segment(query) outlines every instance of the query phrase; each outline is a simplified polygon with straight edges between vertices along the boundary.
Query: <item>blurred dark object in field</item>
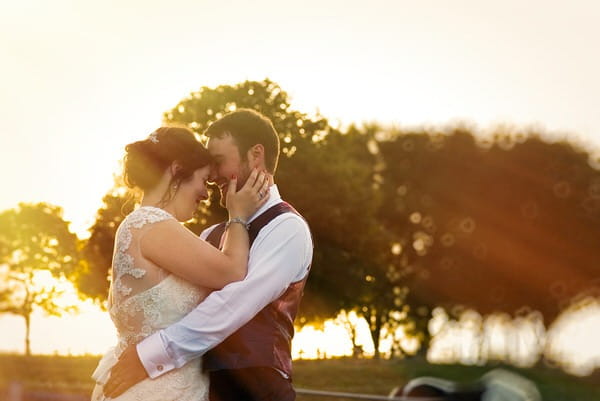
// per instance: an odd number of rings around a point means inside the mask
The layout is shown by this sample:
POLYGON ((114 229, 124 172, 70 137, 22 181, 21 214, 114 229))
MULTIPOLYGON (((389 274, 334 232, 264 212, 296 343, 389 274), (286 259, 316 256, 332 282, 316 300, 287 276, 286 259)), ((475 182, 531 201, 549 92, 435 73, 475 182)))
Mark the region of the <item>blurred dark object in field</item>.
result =
POLYGON ((434 377, 420 377, 413 379, 402 388, 392 392, 389 397, 408 397, 412 399, 437 397, 441 400, 448 401, 543 401, 535 383, 513 372, 501 369, 495 369, 485 374, 477 383, 464 384, 434 377))

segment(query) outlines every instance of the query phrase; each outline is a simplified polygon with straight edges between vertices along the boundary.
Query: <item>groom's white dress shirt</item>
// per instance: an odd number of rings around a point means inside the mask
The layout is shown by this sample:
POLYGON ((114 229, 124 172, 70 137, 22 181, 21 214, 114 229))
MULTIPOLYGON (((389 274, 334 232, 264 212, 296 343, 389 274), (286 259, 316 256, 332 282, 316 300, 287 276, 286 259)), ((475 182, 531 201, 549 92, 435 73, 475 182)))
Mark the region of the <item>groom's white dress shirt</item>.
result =
MULTIPOLYGON (((144 367, 150 377, 155 378, 175 368, 179 368, 189 361, 203 355, 245 324, 266 306, 284 293, 290 284, 302 280, 308 272, 312 260, 313 248, 310 232, 306 222, 299 216, 293 213, 285 213, 276 217, 263 227, 251 246, 248 264, 248 273, 244 280, 231 283, 220 290, 213 292, 192 311, 180 321, 151 335, 137 345, 137 352, 144 367)), ((269 208, 282 201, 277 186, 273 185, 270 189, 270 199, 248 220, 251 222, 269 208)), ((215 226, 211 226, 200 235, 204 240, 215 226)))

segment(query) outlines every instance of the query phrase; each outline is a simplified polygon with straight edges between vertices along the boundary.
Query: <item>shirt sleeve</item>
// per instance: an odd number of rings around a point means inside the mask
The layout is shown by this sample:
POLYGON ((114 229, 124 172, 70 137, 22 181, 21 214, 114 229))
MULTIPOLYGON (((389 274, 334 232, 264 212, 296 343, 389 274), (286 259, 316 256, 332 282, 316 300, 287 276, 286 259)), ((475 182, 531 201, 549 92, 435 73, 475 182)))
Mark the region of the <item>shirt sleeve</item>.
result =
MULTIPOLYGON (((311 237, 306 222, 294 214, 286 213, 277 217, 262 229, 252 245, 248 265, 248 274, 244 280, 231 283, 220 290, 213 292, 193 310, 178 322, 151 335, 137 345, 138 355, 149 376, 155 378, 175 368, 180 367, 190 360, 201 356, 221 342, 251 319, 262 309, 285 292, 289 285, 304 278, 308 272, 311 263, 313 250, 311 237)), ((208 235, 209 228, 200 237, 208 235)))

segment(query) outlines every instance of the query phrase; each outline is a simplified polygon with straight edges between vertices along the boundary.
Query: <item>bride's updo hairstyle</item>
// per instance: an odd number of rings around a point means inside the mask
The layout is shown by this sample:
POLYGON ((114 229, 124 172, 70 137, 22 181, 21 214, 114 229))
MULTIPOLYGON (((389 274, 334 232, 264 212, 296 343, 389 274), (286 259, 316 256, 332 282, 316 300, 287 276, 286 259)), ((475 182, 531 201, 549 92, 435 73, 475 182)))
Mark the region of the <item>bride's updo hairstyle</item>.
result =
POLYGON ((173 162, 177 161, 181 167, 176 173, 169 184, 170 189, 174 186, 178 187, 180 183, 190 178, 195 170, 209 165, 211 161, 210 155, 201 143, 197 140, 192 132, 186 128, 180 127, 161 127, 155 131, 146 139, 134 142, 126 145, 123 167, 123 176, 125 184, 131 188, 138 188, 144 191, 153 189, 159 182, 166 169, 170 167, 173 162))

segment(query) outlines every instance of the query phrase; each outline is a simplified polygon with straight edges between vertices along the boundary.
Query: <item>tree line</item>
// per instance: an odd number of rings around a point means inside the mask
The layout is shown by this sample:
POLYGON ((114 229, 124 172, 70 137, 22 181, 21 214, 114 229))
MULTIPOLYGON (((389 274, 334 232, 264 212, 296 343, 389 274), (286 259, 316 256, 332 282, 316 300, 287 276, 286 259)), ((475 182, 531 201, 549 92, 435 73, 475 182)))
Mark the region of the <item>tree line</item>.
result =
MULTIPOLYGON (((200 136, 209 124, 236 108, 253 108, 270 118, 279 134, 283 150, 276 181, 284 198, 295 206, 310 223, 315 245, 314 262, 299 314, 299 324, 335 317, 341 310, 354 311, 368 322, 376 352, 382 336, 400 326, 419 339, 425 351, 429 340, 427 325, 434 307, 442 306, 456 313, 467 307, 486 313, 502 311, 517 315, 539 310, 547 323, 578 297, 598 296, 600 285, 600 255, 596 242, 600 235, 600 161, 584 149, 565 141, 550 141, 539 132, 503 127, 484 137, 467 125, 403 130, 374 123, 337 129, 323 115, 310 115, 294 109, 286 92, 271 80, 199 88, 163 114, 164 123, 184 125, 200 136)), ((25 205, 0 213, 0 312, 16 313, 27 319, 34 305, 58 314, 50 299, 27 292, 35 269, 74 281, 81 294, 102 304, 106 299, 115 232, 120 222, 136 204, 118 177, 103 199, 88 239, 82 242, 69 232, 59 208, 45 204, 25 205)), ((195 232, 226 217, 215 192, 187 226, 195 232)))

